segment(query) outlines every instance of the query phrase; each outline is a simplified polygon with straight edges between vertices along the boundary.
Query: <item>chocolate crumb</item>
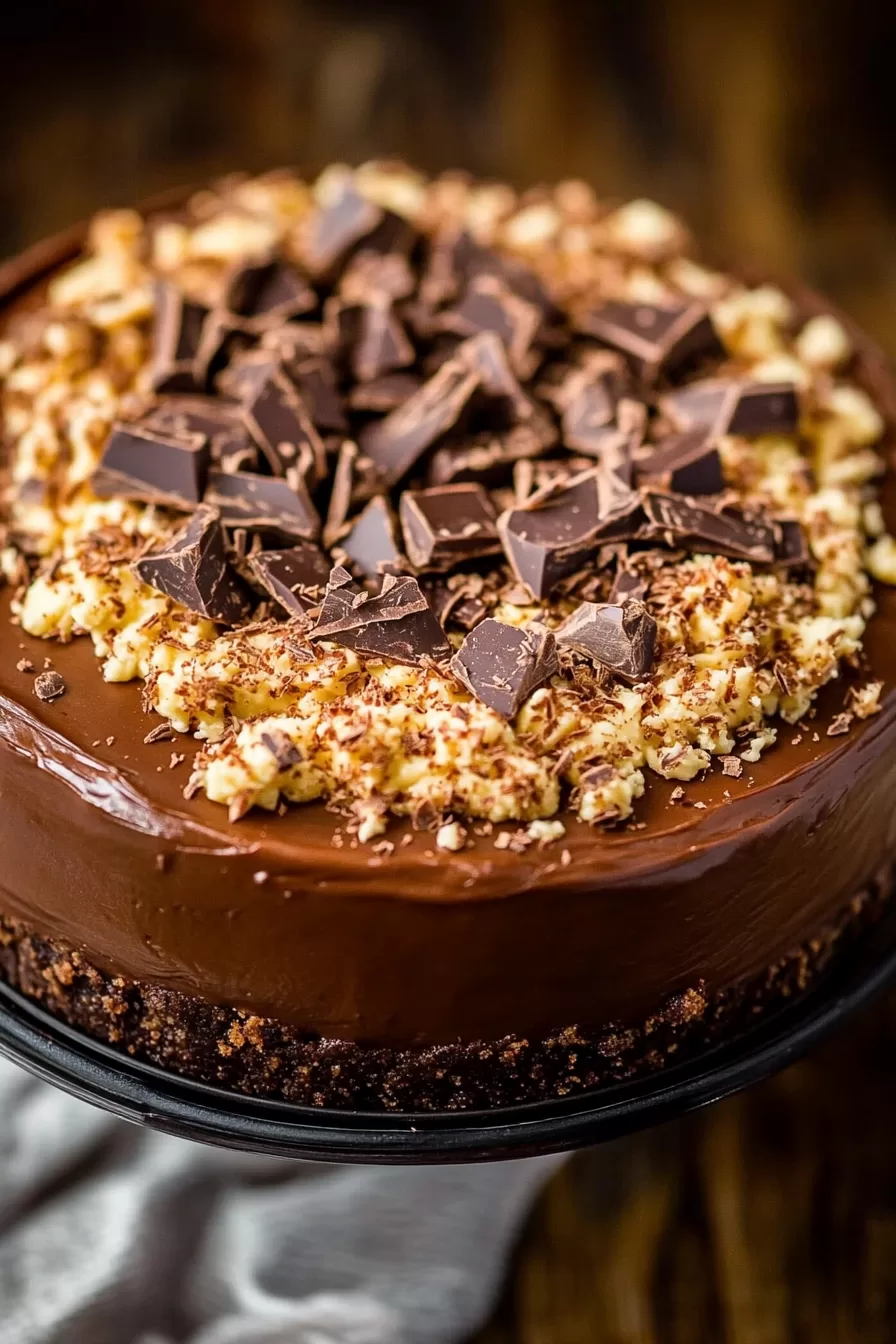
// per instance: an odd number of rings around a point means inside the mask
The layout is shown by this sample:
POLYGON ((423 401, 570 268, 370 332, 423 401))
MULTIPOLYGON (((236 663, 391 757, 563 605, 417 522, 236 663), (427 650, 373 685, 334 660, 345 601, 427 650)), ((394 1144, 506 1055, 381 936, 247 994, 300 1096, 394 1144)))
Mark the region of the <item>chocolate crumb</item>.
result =
POLYGON ((173 728, 166 722, 158 725, 145 735, 143 740, 145 744, 150 744, 173 741, 176 737, 173 728))
POLYGON ((734 778, 740 778, 743 772, 743 765, 741 761, 738 757, 731 755, 724 755, 719 758, 721 760, 723 773, 726 776, 734 778))
POLYGON ((65 694, 67 689, 65 681, 57 671, 39 673, 34 682, 34 693, 41 700, 45 702, 52 702, 65 694))
POLYGON ((844 712, 837 715, 833 720, 827 730, 827 736, 832 737, 847 734, 854 720, 854 715, 850 712, 844 712))
POLYGON ((19 672, 26 673, 34 673, 34 665, 28 658, 23 658, 17 662, 16 667, 19 672))

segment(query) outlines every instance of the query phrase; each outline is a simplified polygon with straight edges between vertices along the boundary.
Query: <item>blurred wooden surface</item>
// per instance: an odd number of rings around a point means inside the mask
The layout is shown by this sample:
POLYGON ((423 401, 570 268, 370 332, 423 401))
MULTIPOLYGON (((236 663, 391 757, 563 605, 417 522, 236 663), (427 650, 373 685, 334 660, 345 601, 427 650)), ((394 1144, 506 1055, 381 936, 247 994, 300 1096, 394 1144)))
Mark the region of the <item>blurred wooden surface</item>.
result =
MULTIPOLYGON (((132 202, 158 189, 228 170, 400 154, 430 170, 458 165, 523 184, 570 174, 586 177, 607 197, 651 194, 682 212, 718 252, 762 259, 771 269, 795 272, 827 291, 896 355, 896 98, 896 7, 888 0, 750 0, 749 5, 706 0, 604 0, 454 0, 447 6, 392 0, 167 0, 125 7, 114 0, 40 0, 4 12, 4 78, 0 85, 0 255, 105 205, 132 202)), ((477 1344, 891 1344, 896 1338, 896 1068, 895 997, 807 1062, 767 1084, 695 1117, 575 1158, 551 1184, 528 1227, 494 1321, 477 1344)))
POLYGON ((892 1063, 896 1041, 896 997, 893 993, 810 1058, 765 1084, 680 1121, 577 1155, 550 1183, 528 1224, 493 1323, 476 1337, 475 1344, 891 1344, 896 1338, 896 1073, 892 1063))

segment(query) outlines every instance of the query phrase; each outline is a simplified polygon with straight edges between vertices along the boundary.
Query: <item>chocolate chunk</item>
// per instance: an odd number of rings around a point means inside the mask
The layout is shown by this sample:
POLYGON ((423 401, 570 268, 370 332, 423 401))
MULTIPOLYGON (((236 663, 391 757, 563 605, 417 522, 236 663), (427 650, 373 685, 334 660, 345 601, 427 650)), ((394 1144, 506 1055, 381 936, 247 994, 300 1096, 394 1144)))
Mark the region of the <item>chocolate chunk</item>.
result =
POLYGON ((778 518, 773 522, 776 534, 775 545, 775 563, 786 568, 801 568, 811 563, 812 558, 807 538, 801 523, 795 519, 778 518))
MULTIPOLYGON (((282 771, 287 770, 301 763, 303 758, 299 750, 283 730, 271 730, 260 733, 260 741, 271 754, 278 769, 282 771)), ((255 873, 254 880, 258 881, 260 877, 267 876, 263 873, 255 873)))
POLYGON ((429 569, 444 572, 462 563, 500 552, 501 546, 495 523, 495 513, 486 491, 478 484, 458 484, 402 493, 399 508, 407 555, 414 567, 420 570, 429 569))
POLYGON ((533 622, 525 629, 519 629, 488 617, 475 626, 451 660, 451 669, 457 677, 478 700, 508 720, 514 718, 524 702, 559 670, 554 637, 543 625, 533 622))
POLYGON ((683 431, 702 428, 711 435, 734 434, 750 437, 768 433, 793 433, 798 429, 800 409, 797 391, 793 384, 785 382, 771 383, 747 380, 718 378, 696 381, 674 390, 659 399, 659 408, 664 418, 675 428, 683 431))
POLYGON ((444 485, 469 481, 490 485, 498 484, 508 479, 513 464, 521 460, 537 457, 543 450, 540 438, 524 424, 501 434, 481 434, 463 442, 447 445, 434 451, 426 477, 431 485, 444 485))
POLYGON ((203 497, 210 456, 209 441, 205 434, 197 433, 172 434, 159 428, 116 422, 113 426, 101 458, 90 484, 99 497, 123 497, 180 509, 192 509, 200 503, 203 497))
POLYGON ((508 424, 526 426, 539 438, 543 448, 547 449, 557 442, 558 432, 549 414, 524 390, 509 364, 507 353, 499 337, 493 331, 483 331, 462 342, 455 351, 454 361, 466 365, 478 375, 483 393, 495 401, 495 408, 508 424))
POLYGON ((287 468, 299 463, 303 446, 309 449, 313 459, 315 480, 321 480, 326 472, 326 455, 324 446, 295 387, 283 371, 274 371, 267 374, 257 389, 245 405, 246 418, 250 429, 260 446, 274 475, 283 475, 287 468))
POLYGON ((214 381, 227 364, 250 347, 254 338, 237 324, 237 319, 224 310, 213 310, 206 318, 193 362, 194 379, 198 389, 202 390, 214 381))
POLYGON ((318 621, 307 637, 314 641, 322 640, 336 643, 362 654, 414 665, 445 661, 452 650, 416 579, 406 576, 385 575, 380 593, 374 597, 355 584, 345 569, 337 567, 332 572, 318 621))
POLYGON ((361 195, 350 180, 346 180, 330 202, 316 209, 306 222, 300 244, 302 258, 312 275, 319 276, 330 271, 354 248, 374 231, 384 218, 384 210, 361 195))
POLYGON ((630 599, 620 605, 585 602, 556 630, 556 641, 561 648, 569 648, 588 657, 606 667, 622 679, 635 682, 641 679, 649 672, 654 660, 657 632, 656 622, 641 601, 630 599))
POLYGON ((415 363, 416 353, 394 311, 389 295, 375 294, 362 303, 348 304, 340 299, 329 299, 325 308, 326 323, 332 334, 333 348, 348 365, 354 378, 363 383, 415 363))
POLYGON ((445 330, 463 337, 471 336, 483 331, 490 331, 496 334, 506 349, 510 364, 519 377, 530 377, 541 358, 532 349, 542 322, 542 314, 539 308, 511 291, 498 275, 483 273, 472 278, 459 304, 441 315, 439 325, 445 330))
POLYGON ((359 436, 360 447, 374 462, 390 485, 397 483, 424 452, 457 423, 480 384, 480 376, 462 360, 448 360, 408 401, 379 421, 368 425, 359 436))
POLYGON ((698 357, 722 356, 724 352, 705 306, 697 302, 664 306, 613 300, 581 312, 576 323, 578 330, 625 354, 640 378, 649 383, 654 382, 661 372, 671 374, 698 357))
POLYGON ((526 508, 509 510, 498 521, 498 529, 506 556, 517 578, 538 598, 546 598, 559 581, 579 568, 597 549, 596 535, 600 520, 598 498, 597 469, 582 474, 565 487, 530 501, 526 508))
POLYGON ((269 377, 277 373, 284 373, 281 356, 272 350, 253 348, 237 354, 227 367, 222 370, 215 381, 216 388, 223 395, 240 403, 245 403, 253 400, 269 377))
POLYGON ((338 542, 338 548, 367 576, 373 578, 404 566, 404 560, 398 540, 395 520, 388 499, 382 495, 377 495, 369 501, 361 513, 354 521, 349 530, 338 542))
POLYGON ((289 539, 314 540, 320 535, 321 520, 309 496, 300 473, 292 469, 286 478, 265 476, 253 473, 229 473, 214 471, 210 472, 205 501, 219 512, 221 521, 225 526, 275 534, 289 539))
POLYGON ((155 312, 152 335, 152 347, 150 365, 150 378, 152 386, 156 391, 193 391, 198 387, 194 364, 209 309, 204 305, 190 299, 173 285, 165 281, 157 281, 155 285, 155 312))
POLYGON ((640 458, 637 465, 638 482, 689 495, 713 495, 722 493, 725 488, 723 469, 717 446, 704 430, 699 429, 677 434, 669 435, 656 444, 648 454, 640 458))
POLYGON ((693 550, 723 555, 759 563, 769 563, 774 559, 776 534, 772 524, 760 518, 733 511, 718 511, 701 504, 687 496, 645 490, 642 494, 647 523, 641 535, 648 539, 659 539, 671 546, 685 545, 693 550))
POLYGON ((353 509, 365 503, 382 491, 383 485, 379 472, 370 459, 360 454, 357 445, 349 440, 345 440, 340 447, 332 477, 332 486, 326 522, 323 533, 325 544, 331 547, 344 533, 346 523, 353 509))
POLYGON ((278 259, 249 263, 240 266, 231 274, 225 287, 224 306, 239 318, 248 319, 251 326, 255 327, 281 324, 289 318, 312 310, 317 304, 316 296, 296 268, 278 259))
POLYGON ((348 406, 355 411, 378 413, 386 413, 395 409, 405 403, 422 386, 422 381, 418 375, 407 372, 396 372, 385 374, 380 377, 352 388, 348 394, 348 406))
POLYGON ((150 408, 140 423, 165 430, 181 437, 198 433, 208 437, 212 462, 227 471, 252 470, 258 465, 258 449, 251 439, 238 407, 221 399, 198 396, 168 396, 150 408))
POLYGON ((394 301, 405 299, 412 294, 416 286, 416 278, 407 256, 399 251, 383 252, 364 248, 354 255, 344 271, 339 284, 339 296, 350 304, 364 304, 374 296, 383 296, 394 301))
POLYGON ((252 605, 250 595, 236 573, 229 567, 224 533, 217 511, 203 503, 186 524, 162 549, 146 554, 134 562, 133 569, 140 579, 199 615, 227 624, 236 624, 248 615, 252 605))
POLYGON ((589 358, 583 366, 570 371, 552 394, 552 400, 561 414, 563 444, 567 447, 598 456, 607 433, 615 429, 617 408, 625 387, 625 374, 621 358, 609 352, 599 352, 589 358))
POLYGON ((274 356, 287 363, 311 356, 318 356, 325 353, 324 329, 322 323, 302 320, 284 323, 264 330, 260 340, 260 350, 274 356))
POLYGON ((320 356, 307 356, 290 363, 287 369, 288 375, 298 389, 308 415, 317 429, 341 434, 346 432, 348 423, 338 389, 335 370, 329 360, 320 356))
POLYGON ((248 571, 261 588, 291 616, 301 616, 318 607, 322 603, 331 567, 328 558, 320 548, 308 542, 303 542, 294 547, 282 550, 263 551, 247 558, 248 571))
POLYGON ((65 694, 67 687, 63 678, 57 671, 45 671, 36 676, 34 682, 34 693, 41 700, 45 702, 52 702, 65 694))
POLYGON ((628 600, 643 601, 648 592, 648 584, 646 578, 638 572, 630 569, 621 564, 615 576, 609 595, 610 604, 622 604, 628 600))

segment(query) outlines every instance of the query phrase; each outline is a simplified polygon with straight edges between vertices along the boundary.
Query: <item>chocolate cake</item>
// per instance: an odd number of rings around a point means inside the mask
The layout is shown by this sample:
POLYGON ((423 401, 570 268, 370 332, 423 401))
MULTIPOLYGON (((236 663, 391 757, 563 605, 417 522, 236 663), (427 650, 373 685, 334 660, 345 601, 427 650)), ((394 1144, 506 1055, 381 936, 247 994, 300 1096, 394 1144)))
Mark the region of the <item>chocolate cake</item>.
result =
POLYGON ((727 1035, 807 984, 850 933, 884 906, 896 847, 896 561, 887 442, 896 396, 885 362, 850 324, 815 297, 722 272, 697 259, 684 225, 653 203, 606 204, 580 181, 522 194, 452 173, 428 181, 401 164, 369 164, 304 180, 289 172, 230 179, 146 212, 112 211, 0 268, 4 518, 0 546, 0 971, 9 983, 93 1036, 194 1078, 316 1106, 403 1110, 464 1109, 566 1095, 653 1068, 727 1035))

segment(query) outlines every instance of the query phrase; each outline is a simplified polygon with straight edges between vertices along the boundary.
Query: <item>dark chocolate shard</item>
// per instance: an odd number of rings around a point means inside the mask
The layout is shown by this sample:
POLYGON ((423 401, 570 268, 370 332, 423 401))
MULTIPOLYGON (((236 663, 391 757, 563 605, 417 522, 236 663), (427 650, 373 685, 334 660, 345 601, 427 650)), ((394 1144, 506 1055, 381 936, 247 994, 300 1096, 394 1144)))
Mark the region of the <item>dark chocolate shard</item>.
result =
POLYGON ((773 524, 759 516, 750 516, 738 511, 718 511, 690 497, 645 489, 641 494, 647 521, 641 533, 643 538, 662 541, 671 547, 684 546, 694 551, 718 554, 757 563, 770 563, 775 557, 776 532, 773 524))
POLYGON ((621 357, 608 351, 592 354, 581 367, 573 368, 552 392, 553 403, 561 413, 562 441, 568 449, 582 451, 597 457, 608 432, 618 428, 616 424, 617 407, 626 387, 625 369, 621 357))
POLYGON ((303 616, 321 605, 329 578, 331 566, 328 557, 318 546, 308 542, 302 542, 292 548, 260 552, 247 558, 247 568, 260 587, 290 616, 303 616))
POLYGON ((490 331, 496 334, 504 346, 511 366, 519 377, 530 377, 540 361, 540 356, 533 349, 542 321, 540 308, 517 295, 495 274, 483 273, 472 277, 458 305, 443 312, 438 320, 441 329, 465 338, 483 331, 490 331))
POLYGON ((496 485, 508 480, 516 461, 538 457, 543 451, 541 439, 527 426, 521 425, 500 434, 481 434, 460 442, 448 444, 434 452, 429 464, 427 478, 430 485, 444 485, 469 481, 489 485, 496 485))
POLYGON ((276 370, 267 374, 255 392, 245 404, 245 415, 250 430, 262 449, 270 468, 275 475, 283 475, 288 468, 300 462, 303 447, 310 451, 314 467, 315 481, 322 479, 326 473, 326 451, 295 386, 284 372, 276 370))
POLYGON ((356 386, 349 391, 347 401, 351 410, 374 413, 387 413, 404 404, 422 386, 422 380, 417 374, 402 371, 385 374, 373 380, 356 386))
POLYGON ((255 338, 240 328, 231 314, 219 308, 210 312, 203 325, 199 342, 193 362, 193 373, 196 387, 202 391, 215 382, 218 375, 231 360, 250 347, 255 338))
POLYGON ((407 555, 415 569, 444 572, 460 564, 500 552, 501 544, 496 527, 495 512, 487 493, 479 484, 465 483, 402 492, 399 508, 407 555))
POLYGON ((463 361, 453 359, 448 361, 406 402, 381 420, 367 425, 358 438, 362 451, 374 461, 388 484, 394 485, 405 475, 424 452, 456 425, 480 384, 480 376, 463 361))
POLYGON ((508 720, 513 719, 525 701, 559 670, 554 636, 542 625, 535 621, 523 630, 488 617, 479 622, 466 638, 449 665, 455 675, 479 701, 508 720))
POLYGON ((288 319, 310 311, 318 305, 316 295, 296 268, 279 259, 270 259, 262 262, 251 262, 241 265, 232 272, 226 284, 223 302, 226 309, 255 328, 281 324, 288 319))
POLYGON ((199 385, 196 379, 195 360, 202 336, 203 328, 210 311, 208 307, 189 298, 174 285, 166 281, 156 281, 154 289, 155 304, 150 365, 150 381, 153 389, 160 392, 195 391, 199 385))
POLYGON ((629 568, 621 562, 615 576, 610 590, 609 599, 610 603, 619 605, 629 600, 643 601, 647 595, 649 587, 646 577, 638 571, 629 568))
POLYGON ((363 248, 353 256, 342 275, 339 285, 338 295, 348 303, 366 303, 374 296, 384 296, 394 301, 409 298, 416 286, 416 277, 407 256, 401 251, 380 251, 363 248))
POLYGON ((273 350, 262 348, 253 348, 238 353, 226 368, 221 371, 215 380, 216 389, 224 396, 241 404, 253 400, 267 379, 274 374, 284 372, 281 356, 273 350))
POLYGON ((383 209, 361 195, 350 180, 346 180, 330 202, 316 209, 305 223, 300 242, 301 257, 311 274, 320 276, 332 270, 363 240, 371 235, 384 218, 383 209))
POLYGON ((406 576, 385 575, 379 595, 372 596, 354 582, 345 568, 337 567, 332 572, 318 621, 308 635, 310 640, 333 642, 365 655, 415 665, 424 665, 447 661, 451 648, 416 579, 406 576))
POLYGON ((209 439, 202 433, 174 433, 152 426, 115 422, 91 482, 94 492, 101 497, 122 497, 188 511, 198 506, 203 498, 210 457, 209 439))
POLYGON ((585 602, 556 630, 556 639, 559 646, 580 653, 607 668, 620 678, 633 682, 643 679, 653 665, 658 627, 643 602, 631 598, 621 604, 585 602))
POLYGON ((647 383, 655 382, 660 373, 674 374, 686 364, 701 357, 722 357, 724 352, 706 307, 698 302, 660 305, 612 300, 580 312, 576 321, 577 329, 625 355, 640 378, 647 383))
POLYGON ((260 339, 260 349, 275 355, 282 361, 289 362, 323 354, 325 350, 325 337, 322 323, 305 320, 287 322, 264 330, 260 339))
POLYGON ((349 426, 337 384, 336 373, 330 360, 320 356, 306 356, 289 363, 286 370, 290 378, 297 387, 309 417, 316 428, 321 432, 345 433, 349 426))
POLYGON ((231 473, 211 471, 204 501, 219 511, 222 523, 231 528, 240 527, 252 532, 273 533, 284 538, 313 541, 320 535, 321 521, 299 473, 292 471, 286 479, 250 473, 231 473))
POLYGON ((375 294, 362 303, 347 303, 337 298, 328 300, 325 309, 325 322, 332 335, 332 347, 342 363, 347 365, 355 380, 362 383, 414 364, 416 354, 394 310, 391 298, 383 294, 375 294))
POLYGON ((238 406, 218 398, 203 396, 176 395, 163 398, 151 407, 139 423, 159 428, 180 436, 199 433, 208 437, 212 463, 228 471, 253 470, 258 464, 258 449, 251 439, 238 406))
POLYGON ((462 342, 457 348, 453 357, 454 362, 465 364, 478 375, 483 393, 495 403, 495 408, 506 422, 506 426, 515 425, 525 426, 538 437, 544 449, 552 447, 558 439, 557 428, 547 410, 536 402, 524 389, 510 366, 507 353, 499 337, 492 331, 483 331, 462 342))
POLYGON ((664 419, 675 428, 682 431, 703 428, 713 436, 731 434, 753 437, 768 433, 793 433, 798 429, 800 413, 799 397, 795 385, 787 382, 770 383, 745 379, 714 378, 696 381, 673 390, 659 399, 659 408, 664 419))
POLYGON ((406 567, 398 539, 396 523, 390 503, 384 495, 376 495, 366 505, 336 546, 365 576, 372 578, 406 567))
POLYGON ((637 469, 638 482, 692 496, 721 494, 726 487, 721 458, 715 442, 704 430, 698 429, 668 436, 658 442, 649 453, 638 458, 637 469))
POLYGON ((225 624, 237 624, 248 615, 252 607, 251 594, 228 563, 226 540, 217 511, 203 503, 184 526, 163 548, 146 554, 134 562, 133 569, 141 580, 197 614, 225 624))
POLYGON ((787 568, 801 568, 810 564, 812 559, 807 536, 801 523, 797 519, 775 518, 774 525, 776 534, 775 545, 775 564, 787 568))
POLYGON ((531 499, 525 508, 510 510, 498 519, 498 530, 506 556, 517 578, 537 598, 546 598, 561 579, 572 573, 597 552, 596 534, 601 520, 598 497, 597 468, 582 474, 564 487, 531 499))

